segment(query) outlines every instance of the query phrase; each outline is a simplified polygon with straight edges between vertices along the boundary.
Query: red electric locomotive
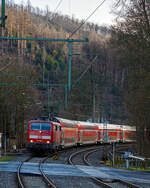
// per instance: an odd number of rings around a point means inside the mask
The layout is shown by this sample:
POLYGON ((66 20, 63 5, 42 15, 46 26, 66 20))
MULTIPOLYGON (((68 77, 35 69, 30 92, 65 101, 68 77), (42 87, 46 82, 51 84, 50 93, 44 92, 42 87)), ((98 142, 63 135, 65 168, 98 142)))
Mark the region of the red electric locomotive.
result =
POLYGON ((59 123, 50 121, 48 120, 30 120, 28 124, 28 129, 27 142, 26 147, 30 150, 35 152, 40 150, 45 151, 52 150, 56 148, 60 145, 61 139, 61 127, 59 123))
POLYGON ((45 152, 67 147, 69 147, 78 145, 93 144, 101 143, 124 142, 132 142, 136 140, 136 131, 135 127, 118 125, 111 124, 93 123, 88 122, 78 121, 69 120, 61 118, 53 118, 53 120, 51 121, 47 119, 43 119, 33 120, 29 121, 28 127, 27 148, 32 151, 37 152, 40 150, 45 152))

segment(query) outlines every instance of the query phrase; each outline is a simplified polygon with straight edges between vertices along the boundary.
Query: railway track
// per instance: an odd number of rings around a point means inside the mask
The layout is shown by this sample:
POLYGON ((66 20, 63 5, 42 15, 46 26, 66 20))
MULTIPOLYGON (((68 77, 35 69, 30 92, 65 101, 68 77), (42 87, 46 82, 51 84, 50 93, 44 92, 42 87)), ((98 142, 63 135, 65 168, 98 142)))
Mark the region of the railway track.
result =
MULTIPOLYGON (((136 188, 140 188, 140 187, 136 185, 126 181, 119 179, 104 179, 96 178, 92 178, 93 181, 97 184, 106 188, 121 187, 125 186, 123 187, 136 188)), ((98 151, 98 149, 94 149, 96 150, 92 150, 88 152, 85 154, 84 155, 83 160, 86 165, 91 166, 93 165, 88 161, 88 156, 93 153, 98 151)))
POLYGON ((93 149, 91 147, 86 149, 82 149, 71 154, 68 159, 68 163, 71 165, 74 165, 73 160, 73 158, 79 154, 85 152, 93 150, 91 151, 96 150, 98 150, 103 149, 98 146, 93 149))
MULTIPOLYGON (((101 179, 93 177, 92 178, 88 178, 87 180, 90 179, 90 182, 92 182, 96 185, 101 186, 99 187, 113 188, 115 185, 115 188, 124 187, 139 188, 138 186, 131 184, 128 183, 121 180, 109 179, 101 179)), ((83 154, 82 165, 83 163, 87 165, 91 165, 89 161, 88 160, 88 156, 94 152, 95 152, 101 149, 103 152, 103 147, 105 146, 97 146, 93 148, 93 145, 92 147, 88 148, 90 147, 86 148, 80 147, 80 151, 73 152, 68 159, 68 163, 72 165, 74 165, 73 158, 80 154, 81 153, 83 153, 82 156, 83 154)), ((38 159, 39 167, 39 168, 41 175, 47 186, 48 187, 53 188, 57 188, 55 183, 49 178, 46 176, 43 170, 43 165, 47 160, 55 155, 72 150, 73 149, 68 148, 63 150, 62 150, 56 153, 54 153, 48 156, 41 160, 38 159)), ((26 159, 25 161, 21 162, 18 168, 18 172, 17 174, 19 185, 20 188, 25 188, 25 186, 22 181, 21 174, 20 175, 21 168, 24 162, 28 162, 28 161, 32 160, 31 156, 30 158, 26 159)), ((35 159, 33 158, 34 160, 32 161, 35 161, 35 159)), ((110 150, 110 147, 109 148, 110 150)))
MULTIPOLYGON (((42 164, 45 163, 48 160, 49 157, 52 157, 54 154, 51 155, 46 157, 47 157, 40 161, 40 163, 39 163, 39 169, 40 169, 41 174, 45 182, 46 182, 47 185, 48 185, 48 187, 50 187, 50 188, 57 188, 54 182, 45 175, 44 171, 43 171, 42 164)), ((55 153, 56 154, 56 153, 55 153)))
POLYGON ((31 157, 29 157, 25 160, 20 162, 20 163, 17 170, 17 176, 18 184, 20 188, 25 188, 25 187, 22 181, 21 174, 21 169, 24 162, 27 162, 33 158, 31 157))
MULTIPOLYGON (((108 188, 121 187, 124 188, 122 187, 126 188, 124 187, 128 188, 126 187, 135 188, 140 188, 140 187, 129 182, 123 181, 125 180, 117 179, 102 179, 94 177, 92 177, 89 179, 93 181, 93 182, 101 187, 108 188)), ((88 156, 93 153, 98 151, 99 150, 101 149, 99 148, 96 147, 96 148, 93 149, 93 148, 86 149, 75 152, 70 155, 68 159, 68 163, 72 165, 74 165, 73 158, 74 158, 78 155, 82 153, 86 153, 83 156, 83 160, 84 164, 89 165, 87 166, 92 166, 92 165, 88 160, 88 156)))
MULTIPOLYGON (((42 167, 43 163, 45 163, 47 159, 51 157, 55 154, 51 154, 53 155, 50 155, 46 157, 42 160, 40 160, 39 164, 39 168, 41 175, 43 178, 43 179, 48 187, 53 188, 57 188, 54 182, 46 176, 44 172, 42 167)), ((17 170, 17 177, 19 188, 25 188, 25 186, 22 180, 21 175, 21 169, 23 165, 24 162, 26 162, 30 161, 33 157, 30 157, 28 158, 22 162, 20 162, 20 163, 17 170)))

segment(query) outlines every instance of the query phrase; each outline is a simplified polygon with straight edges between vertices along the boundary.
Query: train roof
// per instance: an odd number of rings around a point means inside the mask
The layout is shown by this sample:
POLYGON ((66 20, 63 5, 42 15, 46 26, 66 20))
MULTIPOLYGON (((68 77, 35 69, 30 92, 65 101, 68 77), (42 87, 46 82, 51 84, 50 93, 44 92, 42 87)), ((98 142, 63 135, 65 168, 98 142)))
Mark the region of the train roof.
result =
POLYGON ((50 122, 50 120, 31 120, 28 122, 50 122))
POLYGON ((78 121, 76 122, 78 125, 91 126, 96 126, 96 123, 87 122, 83 121, 78 121))
POLYGON ((123 130, 127 130, 136 131, 136 127, 135 126, 131 126, 125 125, 123 126, 123 130))
POLYGON ((119 129, 123 126, 115 124, 103 124, 105 123, 102 124, 104 128, 106 127, 108 129, 119 129))
MULTIPOLYGON (((119 128, 126 130, 128 129, 129 131, 131 129, 132 131, 133 127, 133 126, 124 125, 112 124, 106 123, 108 124, 102 123, 97 123, 98 127, 102 129, 104 128, 109 129, 121 129, 119 128)), ((134 128, 135 130, 135 127, 134 128)))
POLYGON ((73 124, 74 124, 78 121, 72 120, 70 120, 62 118, 56 117, 56 119, 60 122, 68 123, 73 124))
POLYGON ((97 126, 98 124, 99 128, 104 129, 102 128, 111 129, 120 129, 120 128, 124 130, 131 130, 135 131, 136 129, 136 127, 134 126, 124 125, 110 124, 98 123, 97 126))
POLYGON ((71 120, 66 119, 62 118, 58 118, 57 116, 57 120, 59 120, 59 122, 62 122, 66 124, 74 125, 75 127, 75 125, 80 126, 88 127, 92 127, 96 126, 96 123, 87 122, 83 121, 71 120))

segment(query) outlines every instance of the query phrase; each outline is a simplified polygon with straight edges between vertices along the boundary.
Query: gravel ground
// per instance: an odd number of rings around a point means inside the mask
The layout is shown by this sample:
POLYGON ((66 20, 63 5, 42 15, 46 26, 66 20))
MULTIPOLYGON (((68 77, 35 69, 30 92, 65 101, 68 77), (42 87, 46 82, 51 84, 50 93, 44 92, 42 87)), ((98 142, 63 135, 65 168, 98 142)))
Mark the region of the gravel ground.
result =
POLYGON ((18 185, 16 183, 16 173, 2 172, 0 172, 0 188, 18 188, 18 185))
MULTIPOLYGON (((18 188, 17 179, 16 173, 4 172, 0 172, 0 188, 18 188)), ((30 154, 26 154, 24 155, 19 155, 15 158, 10 161, 22 161, 26 159, 29 155, 30 154)))
POLYGON ((89 162, 90 163, 94 166, 100 166, 103 164, 100 164, 102 160, 103 156, 103 152, 101 151, 97 151, 97 152, 92 153, 88 156, 88 160, 89 162))
POLYGON ((32 175, 34 176, 30 175, 24 175, 22 176, 23 184, 26 186, 24 187, 31 188, 48 188, 48 187, 45 182, 44 182, 42 177, 37 175, 32 175))
POLYGON ((54 177, 50 176, 50 178, 56 183, 56 187, 57 186, 60 188, 101 188, 95 184, 87 178, 75 177, 63 177, 65 176, 54 177))

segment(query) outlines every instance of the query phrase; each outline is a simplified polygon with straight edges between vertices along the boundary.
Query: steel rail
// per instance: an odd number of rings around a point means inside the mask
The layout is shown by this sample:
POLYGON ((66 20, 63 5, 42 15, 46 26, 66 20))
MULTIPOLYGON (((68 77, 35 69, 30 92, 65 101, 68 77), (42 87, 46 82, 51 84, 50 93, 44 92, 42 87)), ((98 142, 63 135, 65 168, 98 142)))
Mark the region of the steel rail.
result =
MULTIPOLYGON (((140 188, 140 187, 136 185, 125 181, 120 179, 115 179, 115 182, 117 182, 121 184, 125 185, 131 188, 140 188)), ((88 158, 89 155, 97 151, 98 150, 92 150, 90 151, 84 155, 84 160, 85 164, 89 165, 87 166, 93 166, 91 165, 93 164, 89 163, 88 158)), ((102 180, 101 180, 97 178, 91 178, 95 180, 93 181, 96 181, 98 184, 99 182, 99 181, 103 183, 102 180)))
MULTIPOLYGON (((70 165, 75 165, 73 164, 72 159, 77 155, 83 152, 86 152, 90 150, 93 150, 92 148, 85 149, 78 151, 71 154, 68 159, 68 162, 70 165)), ((97 150, 99 149, 96 146, 97 150)), ((100 149, 100 148, 99 148, 100 149)))
POLYGON ((136 185, 125 181, 120 179, 116 180, 120 183, 125 185, 131 188, 140 188, 140 187, 136 185))
MULTIPOLYGON (((41 174, 45 181, 48 186, 52 188, 57 188, 55 184, 54 185, 53 181, 48 178, 43 171, 42 167, 42 163, 43 163, 47 160, 49 159, 47 158, 54 157, 52 156, 59 154, 57 153, 62 153, 66 151, 72 150, 72 147, 70 150, 70 148, 66 148, 68 149, 65 149, 61 151, 56 152, 50 155, 49 155, 39 162, 39 169, 41 173, 41 174)), ((20 176, 22 166, 24 162, 27 162, 33 158, 34 157, 28 157, 27 159, 21 162, 20 163, 17 169, 17 177, 19 188, 25 188, 25 187, 22 181, 21 174, 20 176)))
POLYGON ((92 150, 87 153, 83 156, 83 160, 86 165, 91 166, 92 166, 91 163, 90 164, 87 158, 90 154, 95 152, 99 150, 97 149, 93 150, 92 150))
POLYGON ((45 158, 39 162, 39 169, 43 178, 47 185, 51 188, 57 188, 53 181, 46 176, 43 170, 42 166, 43 162, 44 164, 47 159, 48 161, 48 158, 52 157, 52 156, 57 154, 58 153, 54 153, 50 155, 45 158))
POLYGON ((20 188, 25 188, 22 182, 20 175, 21 168, 23 164, 23 162, 20 162, 20 163, 17 170, 17 175, 18 183, 20 188))
POLYGON ((20 188, 25 188, 25 187, 22 182, 21 175, 20 177, 21 168, 24 162, 27 162, 32 159, 32 157, 28 157, 27 159, 21 162, 20 163, 17 170, 17 177, 18 183, 20 188))
MULTIPOLYGON (((77 155, 83 152, 86 152, 90 150, 90 153, 92 149, 92 151, 96 151, 100 149, 101 148, 97 148, 95 149, 91 148, 89 149, 81 150, 74 153, 69 156, 68 161, 69 164, 74 165, 74 163, 72 161, 73 158, 77 155)), ((111 186, 96 178, 92 177, 88 178, 90 179, 95 183, 98 185, 99 185, 105 188, 113 188, 111 186)), ((83 160, 84 162, 84 159, 83 160)))

